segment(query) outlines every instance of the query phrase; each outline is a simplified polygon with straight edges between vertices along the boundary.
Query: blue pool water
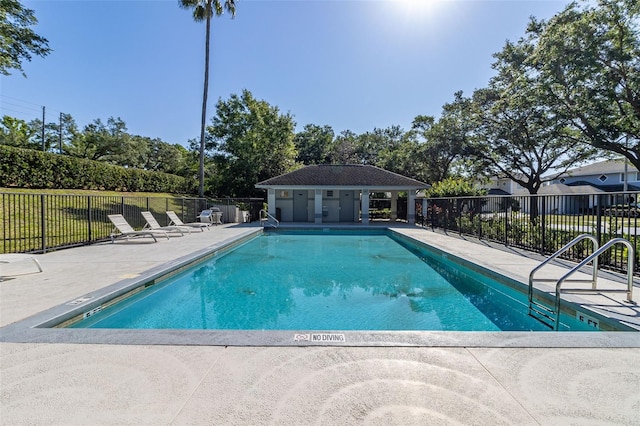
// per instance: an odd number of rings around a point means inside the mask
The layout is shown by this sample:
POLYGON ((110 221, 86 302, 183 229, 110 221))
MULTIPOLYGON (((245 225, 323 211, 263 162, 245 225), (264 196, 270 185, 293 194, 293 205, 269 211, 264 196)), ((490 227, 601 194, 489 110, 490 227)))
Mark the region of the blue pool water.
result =
MULTIPOLYGON (((222 254, 149 288, 78 323, 74 327, 156 329, 330 330, 461 330, 465 331, 548 330, 545 326, 527 315, 526 296, 510 288, 440 258, 426 248, 415 246, 397 237, 381 232, 341 234, 318 232, 284 233, 266 233, 226 253, 222 254)), ((565 317, 564 329, 584 329, 578 321, 565 317)))

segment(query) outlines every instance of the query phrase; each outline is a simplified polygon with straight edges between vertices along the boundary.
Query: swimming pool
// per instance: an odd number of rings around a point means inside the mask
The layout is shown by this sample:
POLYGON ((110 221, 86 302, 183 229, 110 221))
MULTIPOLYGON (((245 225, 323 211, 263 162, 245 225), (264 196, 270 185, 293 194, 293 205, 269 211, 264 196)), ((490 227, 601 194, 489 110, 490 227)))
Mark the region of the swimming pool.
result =
MULTIPOLYGON (((341 231, 316 230, 266 233, 148 288, 112 306, 92 310, 84 314, 85 319, 70 325, 76 328, 240 330, 409 330, 481 331, 549 331, 547 327, 527 315, 526 295, 509 286, 491 279, 442 257, 425 247, 414 244, 387 231, 341 231)), ((564 330, 594 330, 569 315, 561 318, 564 330)))

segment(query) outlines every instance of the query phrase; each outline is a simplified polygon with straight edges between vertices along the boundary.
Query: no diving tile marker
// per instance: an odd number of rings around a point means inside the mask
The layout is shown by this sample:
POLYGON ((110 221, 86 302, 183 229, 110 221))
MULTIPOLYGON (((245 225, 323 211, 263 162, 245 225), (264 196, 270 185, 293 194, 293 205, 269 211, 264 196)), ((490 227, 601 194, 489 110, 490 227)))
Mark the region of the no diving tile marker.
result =
POLYGON ((299 342, 327 343, 345 343, 346 339, 344 334, 334 333, 308 333, 306 334, 294 334, 294 341, 299 342))

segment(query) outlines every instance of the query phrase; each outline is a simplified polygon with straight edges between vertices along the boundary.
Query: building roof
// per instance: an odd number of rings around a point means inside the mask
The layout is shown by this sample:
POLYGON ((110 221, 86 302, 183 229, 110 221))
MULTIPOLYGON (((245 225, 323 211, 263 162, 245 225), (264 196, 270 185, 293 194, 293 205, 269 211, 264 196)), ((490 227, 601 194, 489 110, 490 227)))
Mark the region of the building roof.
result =
MULTIPOLYGON (((616 159, 614 160, 605 160, 569 170, 562 176, 569 176, 573 177, 597 175, 613 173, 620 173, 624 171, 625 159, 616 159)), ((630 162, 627 167, 629 172, 638 171, 630 162)))
POLYGON ((427 188, 431 185, 373 166, 367 165, 347 164, 349 165, 312 165, 260 182, 255 186, 259 188, 274 187, 302 187, 306 186, 319 187, 362 187, 383 189, 388 187, 408 189, 427 188))
MULTIPOLYGON (((590 186, 596 188, 605 192, 620 192, 624 191, 624 184, 622 183, 610 184, 612 185, 597 184, 585 181, 578 181, 567 184, 569 186, 590 186)), ((640 186, 630 183, 626 186, 628 191, 636 191, 640 190, 640 186)))
POLYGON ((587 184, 573 185, 569 185, 557 183, 557 184, 544 185, 540 189, 538 193, 541 195, 558 195, 581 194, 589 194, 604 193, 607 192, 593 185, 587 184))

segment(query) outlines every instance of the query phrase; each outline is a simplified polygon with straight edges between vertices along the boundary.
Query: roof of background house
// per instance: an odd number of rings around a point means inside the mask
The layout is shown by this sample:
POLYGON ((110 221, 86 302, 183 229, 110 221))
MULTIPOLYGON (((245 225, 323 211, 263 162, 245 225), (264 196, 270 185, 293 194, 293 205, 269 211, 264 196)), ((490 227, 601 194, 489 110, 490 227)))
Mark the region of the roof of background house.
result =
MULTIPOLYGON (((596 184, 591 182, 583 181, 575 181, 567 184, 568 186, 573 187, 587 187, 589 186, 595 188, 604 192, 622 192, 624 189, 624 184, 622 183, 608 184, 610 185, 602 184, 596 184)), ((639 186, 630 182, 627 186, 627 191, 636 191, 640 190, 639 186)))
POLYGON ((493 188, 492 188, 488 190, 487 195, 511 195, 510 193, 501 189, 493 188))
MULTIPOLYGON (((624 169, 625 160, 621 159, 616 159, 614 160, 606 160, 590 164, 567 171, 567 173, 562 175, 567 176, 575 177, 579 176, 598 175, 610 173, 621 173, 624 169)), ((628 163, 628 172, 638 171, 632 164, 628 163)))
POLYGON ((334 187, 343 186, 384 187, 427 188, 431 185, 374 166, 349 164, 347 165, 310 165, 294 171, 259 182, 255 187, 262 188, 272 186, 330 186, 334 187))
POLYGON ((607 192, 593 185, 583 183, 579 185, 573 185, 559 184, 555 184, 545 185, 540 188, 539 193, 541 195, 557 195, 580 194, 585 194, 604 193, 607 192))

